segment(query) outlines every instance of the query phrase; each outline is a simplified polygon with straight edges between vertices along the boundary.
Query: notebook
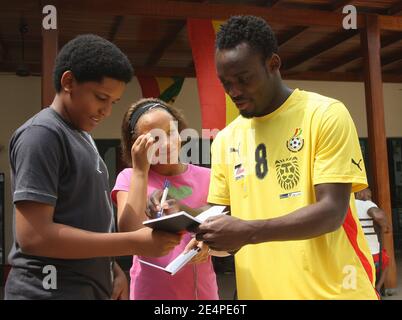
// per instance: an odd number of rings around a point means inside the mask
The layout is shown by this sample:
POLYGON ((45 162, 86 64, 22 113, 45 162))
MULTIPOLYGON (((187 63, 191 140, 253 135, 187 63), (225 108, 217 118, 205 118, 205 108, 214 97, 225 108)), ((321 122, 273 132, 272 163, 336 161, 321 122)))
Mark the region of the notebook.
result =
POLYGON ((172 275, 173 276, 174 275, 181 269, 195 256, 196 256, 201 249, 197 247, 197 248, 192 249, 186 253, 182 253, 178 256, 165 267, 162 267, 143 260, 139 259, 140 263, 153 267, 160 269, 172 275))
POLYGON ((197 226, 203 222, 210 217, 219 215, 224 213, 225 206, 213 206, 200 214, 195 217, 192 216, 186 212, 182 211, 172 214, 149 220, 143 222, 144 225, 157 230, 161 230, 174 233, 185 231, 197 226))

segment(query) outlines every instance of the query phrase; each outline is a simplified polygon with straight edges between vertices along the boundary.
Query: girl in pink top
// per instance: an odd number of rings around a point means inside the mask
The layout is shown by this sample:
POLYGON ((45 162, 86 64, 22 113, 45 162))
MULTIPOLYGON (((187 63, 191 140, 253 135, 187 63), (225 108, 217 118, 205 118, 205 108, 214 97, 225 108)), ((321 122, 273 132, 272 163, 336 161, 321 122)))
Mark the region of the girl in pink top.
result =
MULTIPOLYGON (((146 198, 156 190, 162 189, 166 178, 170 182, 169 197, 176 199, 182 205, 192 208, 197 208, 207 205, 207 198, 210 175, 209 169, 187 164, 180 163, 178 159, 181 143, 179 132, 187 127, 184 120, 178 110, 158 99, 142 99, 128 109, 124 117, 122 127, 122 150, 124 160, 133 167, 124 169, 118 176, 112 192, 112 199, 118 205, 119 231, 123 232, 137 229, 143 227, 133 218, 135 214, 143 221, 147 218, 145 214, 146 208, 146 198), (135 163, 137 161, 138 145, 143 148, 147 142, 133 143, 145 135, 154 137, 154 147, 159 146, 149 170, 139 170, 135 163), (143 192, 138 192, 141 184, 144 185, 143 192), (166 141, 162 141, 164 136, 168 136, 166 141)), ((153 299, 157 300, 186 299, 219 299, 215 272, 205 244, 201 254, 197 255, 192 263, 188 264, 173 276, 159 269, 140 263, 134 255, 131 271, 130 299, 137 300, 153 299)), ((190 233, 185 233, 182 238, 181 243, 166 256, 159 258, 149 258, 141 256, 140 259, 165 267, 184 250, 192 238, 190 233)))

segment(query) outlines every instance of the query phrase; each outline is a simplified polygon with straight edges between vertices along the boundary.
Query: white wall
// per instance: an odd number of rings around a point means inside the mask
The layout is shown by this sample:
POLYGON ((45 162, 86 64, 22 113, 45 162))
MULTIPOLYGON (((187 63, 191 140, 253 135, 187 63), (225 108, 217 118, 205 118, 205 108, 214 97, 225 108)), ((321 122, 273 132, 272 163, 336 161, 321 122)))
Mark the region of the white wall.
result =
MULTIPOLYGON (((0 112, 0 172, 6 172, 6 192, 5 196, 6 204, 6 251, 8 252, 12 243, 12 206, 9 176, 8 151, 8 142, 13 132, 17 128, 30 117, 40 110, 41 104, 41 79, 37 77, 20 78, 13 75, 4 75, 0 76, 0 95, 1 99, 0 112)), ((339 99, 347 106, 356 124, 359 136, 367 137, 364 88, 363 83, 339 82, 295 81, 286 81, 289 86, 316 92, 339 99)), ((141 97, 139 83, 135 80, 128 85, 127 89, 120 102, 115 105, 111 117, 107 119, 92 133, 95 138, 120 138, 121 119, 127 107, 141 97)), ((384 91, 386 131, 388 137, 402 137, 402 84, 384 84, 384 91)), ((185 79, 181 93, 174 104, 181 109, 188 120, 189 126, 200 131, 201 127, 201 115, 197 87, 195 78, 185 79)))

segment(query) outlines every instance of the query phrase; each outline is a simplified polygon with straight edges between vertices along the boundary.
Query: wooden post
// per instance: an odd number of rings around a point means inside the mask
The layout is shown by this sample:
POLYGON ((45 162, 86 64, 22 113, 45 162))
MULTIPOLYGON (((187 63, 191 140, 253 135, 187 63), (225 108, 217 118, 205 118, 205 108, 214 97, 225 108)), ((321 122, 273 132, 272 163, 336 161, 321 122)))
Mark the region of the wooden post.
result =
POLYGON ((50 105, 54 99, 55 93, 53 82, 53 69, 58 50, 58 40, 57 17, 57 13, 53 10, 42 12, 46 5, 52 5, 57 11, 57 1, 42 1, 40 9, 42 16, 42 109, 50 105), (57 19, 54 21, 48 19, 50 19, 57 19), (52 22, 50 26, 49 22, 52 22))
POLYGON ((374 198, 379 207, 385 211, 389 222, 391 226, 391 232, 385 235, 384 240, 384 245, 390 257, 390 263, 388 276, 385 283, 386 288, 397 288, 397 276, 394 253, 392 226, 392 211, 390 197, 387 145, 385 128, 383 90, 380 49, 381 49, 379 20, 377 15, 366 15, 365 29, 361 29, 361 43, 364 56, 365 89, 369 147, 370 161, 373 174, 373 183, 370 187, 373 192, 374 198))

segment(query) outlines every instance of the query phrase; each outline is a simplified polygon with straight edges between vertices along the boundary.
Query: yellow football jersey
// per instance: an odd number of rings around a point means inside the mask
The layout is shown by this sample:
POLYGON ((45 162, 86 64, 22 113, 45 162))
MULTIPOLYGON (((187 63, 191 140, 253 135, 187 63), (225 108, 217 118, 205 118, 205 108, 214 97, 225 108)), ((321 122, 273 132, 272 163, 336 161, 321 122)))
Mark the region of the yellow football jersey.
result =
MULTIPOLYGON (((341 102, 321 95, 296 89, 282 106, 275 111, 263 117, 247 119, 240 116, 218 134, 212 146, 212 169, 208 203, 231 205, 231 215, 245 220, 268 219, 282 216, 315 202, 314 185, 326 183, 351 183, 353 193, 367 187, 364 164, 355 127, 348 111, 341 102)), ((239 299, 378 299, 374 288, 375 272, 373 261, 356 213, 353 194, 344 224, 336 231, 309 240, 268 242, 244 247, 235 255, 236 276, 239 299)))

